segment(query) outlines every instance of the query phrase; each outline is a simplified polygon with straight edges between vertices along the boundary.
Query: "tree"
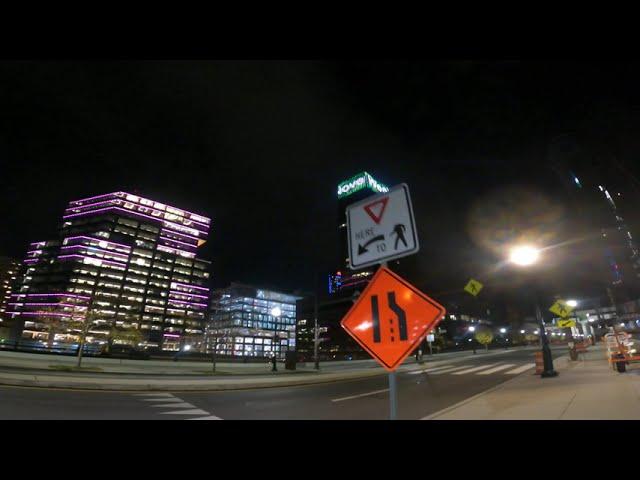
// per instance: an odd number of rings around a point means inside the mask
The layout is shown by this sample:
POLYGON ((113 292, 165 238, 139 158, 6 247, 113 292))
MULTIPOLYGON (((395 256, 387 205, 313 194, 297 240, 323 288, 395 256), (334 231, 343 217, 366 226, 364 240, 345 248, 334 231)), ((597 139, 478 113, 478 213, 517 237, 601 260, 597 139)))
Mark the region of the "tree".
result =
POLYGON ((475 340, 479 343, 485 346, 485 349, 488 350, 488 345, 492 342, 493 338, 493 334, 490 329, 486 328, 481 328, 476 331, 475 336, 475 340))
MULTIPOLYGON (((59 317, 51 315, 52 316, 46 315, 45 311, 46 321, 45 319, 48 336, 47 339, 47 345, 48 349, 52 349, 55 337, 55 334, 63 330, 63 323, 59 317)), ((54 311, 54 309, 49 309, 49 311, 54 311)))
POLYGON ((94 312, 88 312, 85 317, 82 321, 75 320, 69 323, 71 327, 80 331, 80 338, 78 351, 77 356, 77 368, 81 368, 82 356, 87 334, 94 322, 98 315, 94 312))
MULTIPOLYGON (((216 373, 217 353, 218 347, 220 343, 221 338, 223 338, 227 335, 229 331, 225 329, 223 330, 219 330, 214 333, 208 335, 209 339, 213 339, 212 357, 212 361, 213 373, 216 373)), ((205 341, 205 350, 206 352, 206 347, 209 342, 205 341)))

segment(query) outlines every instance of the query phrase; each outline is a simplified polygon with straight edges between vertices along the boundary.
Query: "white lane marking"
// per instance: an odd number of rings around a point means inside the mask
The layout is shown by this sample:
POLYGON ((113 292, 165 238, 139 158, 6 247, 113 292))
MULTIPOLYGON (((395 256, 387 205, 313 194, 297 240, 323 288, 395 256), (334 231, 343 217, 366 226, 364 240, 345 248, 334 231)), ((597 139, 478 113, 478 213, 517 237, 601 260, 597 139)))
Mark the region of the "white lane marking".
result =
POLYGON ((515 366, 515 364, 504 364, 489 370, 483 371, 476 374, 477 375, 487 375, 515 366))
POLYGON ((222 419, 216 416, 212 415, 211 416, 201 417, 195 418, 191 418, 185 420, 222 420, 222 419))
POLYGON ((180 410, 168 412, 159 412, 159 414, 170 415, 206 415, 206 416, 210 415, 209 412, 199 409, 191 409, 189 410, 180 410))
POLYGON ((161 397, 161 398, 141 399, 140 400, 148 402, 175 402, 179 403, 184 401, 182 399, 175 397, 169 398, 161 397))
POLYGON ((361 394, 352 396, 335 399, 330 400, 333 402, 338 402, 353 399, 377 394, 389 391, 388 387, 387 389, 380 390, 361 394))
POLYGON ((145 393, 141 394, 134 394, 134 396, 140 396, 159 397, 172 397, 174 396, 170 393, 145 393))
POLYGON ((452 372, 470 367, 469 365, 465 365, 461 366, 438 371, 430 373, 432 374, 430 375, 437 375, 452 372))
POLYGON ((196 406, 186 402, 183 402, 179 403, 174 403, 162 404, 158 405, 158 404, 151 405, 151 407, 160 408, 164 408, 168 407, 173 408, 179 408, 192 409, 197 408, 196 406))
POLYGON ((453 373, 453 375, 461 375, 465 374, 470 373, 488 368, 489 368, 499 364, 497 363, 492 363, 494 364, 489 364, 480 366, 465 370, 453 373))
POLYGON ((412 371, 406 373, 414 375, 417 374, 426 373, 443 369, 449 368, 452 366, 450 365, 444 365, 446 366, 435 367, 427 369, 412 371))
POLYGON ((535 363, 530 363, 532 364, 527 364, 512 370, 504 373, 513 375, 514 374, 518 374, 535 367, 535 363))

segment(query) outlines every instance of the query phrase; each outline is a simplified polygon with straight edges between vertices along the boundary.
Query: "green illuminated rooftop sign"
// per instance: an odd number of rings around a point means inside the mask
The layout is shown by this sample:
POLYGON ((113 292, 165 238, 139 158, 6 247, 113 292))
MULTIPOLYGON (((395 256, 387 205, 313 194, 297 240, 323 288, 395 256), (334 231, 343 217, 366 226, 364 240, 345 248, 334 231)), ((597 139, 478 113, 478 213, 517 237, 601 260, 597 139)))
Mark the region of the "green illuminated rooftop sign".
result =
POLYGON ((388 187, 376 181, 371 175, 366 172, 362 172, 348 180, 343 182, 338 185, 338 198, 342 198, 365 188, 369 188, 376 193, 382 193, 390 191, 388 187))

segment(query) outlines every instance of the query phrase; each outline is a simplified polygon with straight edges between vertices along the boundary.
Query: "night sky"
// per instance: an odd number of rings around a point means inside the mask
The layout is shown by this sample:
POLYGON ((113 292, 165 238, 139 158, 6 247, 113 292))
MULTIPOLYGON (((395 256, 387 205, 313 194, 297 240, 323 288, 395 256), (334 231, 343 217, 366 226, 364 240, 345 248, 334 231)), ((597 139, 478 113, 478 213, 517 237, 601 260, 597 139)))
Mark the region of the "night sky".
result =
POLYGON ((0 254, 22 259, 29 242, 53 238, 67 201, 121 189, 212 217, 211 239, 200 255, 213 261, 214 287, 234 281, 291 289, 312 288, 315 272, 325 273, 337 267, 336 185, 364 169, 388 186, 403 182, 410 185, 422 251, 399 265, 409 279, 428 292, 451 290, 496 262, 497 256, 473 237, 470 216, 474 206, 510 187, 521 186, 556 200, 557 186, 547 163, 549 141, 568 132, 598 151, 609 152, 635 173, 640 144, 639 64, 607 63, 500 61, 377 62, 227 61, 65 62, 0 62, 0 183, 3 229, 0 238, 0 254))

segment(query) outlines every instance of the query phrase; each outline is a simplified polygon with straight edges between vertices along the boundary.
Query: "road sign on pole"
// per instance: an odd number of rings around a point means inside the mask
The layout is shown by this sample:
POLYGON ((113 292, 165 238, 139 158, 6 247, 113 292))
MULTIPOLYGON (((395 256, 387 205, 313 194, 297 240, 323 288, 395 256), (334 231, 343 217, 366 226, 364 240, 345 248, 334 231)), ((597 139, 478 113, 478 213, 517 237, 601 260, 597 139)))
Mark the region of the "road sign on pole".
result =
POLYGON ((557 322, 557 326, 560 328, 565 328, 574 327, 577 325, 576 324, 575 320, 569 319, 558 319, 557 322))
POLYGON ((446 309, 387 268, 381 266, 357 301, 342 320, 341 325, 359 344, 389 372, 393 372, 420 343, 430 331, 434 329, 446 313, 446 309))
POLYGON ((558 300, 548 309, 553 313, 554 313, 563 318, 569 316, 573 309, 573 308, 568 305, 562 300, 558 300))
POLYGON ((483 284, 478 281, 474 279, 470 279, 466 286, 465 286, 464 290, 474 296, 477 296, 482 288, 483 288, 483 284))
POLYGON ((419 246, 408 186, 404 183, 391 188, 388 192, 369 197, 347 207, 346 211, 349 249, 349 261, 351 269, 358 269, 410 255, 419 251, 419 246))

